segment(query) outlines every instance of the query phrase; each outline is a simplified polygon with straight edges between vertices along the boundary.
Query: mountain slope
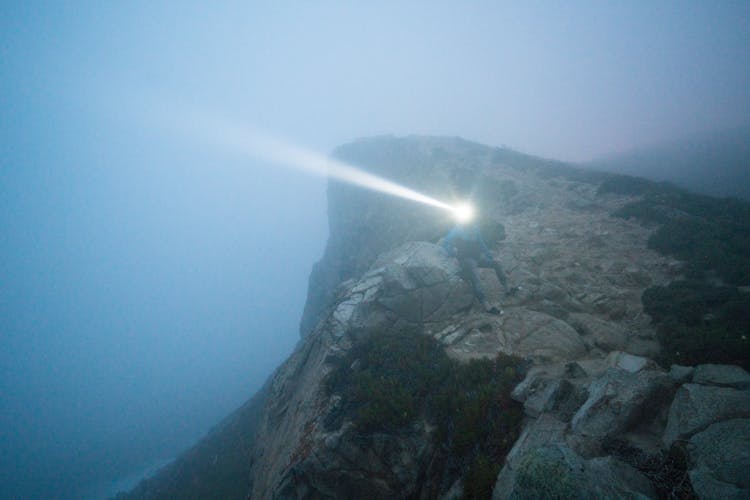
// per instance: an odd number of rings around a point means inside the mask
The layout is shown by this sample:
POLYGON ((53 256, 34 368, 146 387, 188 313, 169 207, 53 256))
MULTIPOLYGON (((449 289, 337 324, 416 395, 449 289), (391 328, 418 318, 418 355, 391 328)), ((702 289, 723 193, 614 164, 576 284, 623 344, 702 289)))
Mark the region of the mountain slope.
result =
POLYGON ((651 146, 597 160, 590 166, 612 172, 643 177, 657 181, 667 181, 692 191, 712 196, 735 197, 750 200, 750 126, 693 136, 680 140, 651 146))
MULTIPOLYGON (((484 234, 518 292, 505 297, 492 271, 481 270, 481 279, 492 300, 501 303, 504 315, 489 315, 477 306, 456 262, 434 244, 452 223, 432 208, 335 183, 329 185, 330 238, 324 256, 312 272, 299 346, 271 378, 244 425, 222 425, 180 461, 146 483, 130 494, 135 498, 172 498, 199 491, 204 498, 238 498, 243 485, 251 498, 447 498, 580 493, 591 496, 692 494, 691 480, 697 491, 743 487, 726 483, 726 473, 710 466, 688 472, 680 443, 695 439, 697 450, 704 449, 701 433, 733 419, 741 435, 750 412, 750 387, 741 368, 677 368, 668 374, 652 360, 668 364, 681 356, 695 364, 718 361, 748 365, 747 343, 742 336, 748 325, 744 270, 750 258, 750 214, 745 203, 716 201, 643 180, 581 170, 560 163, 452 138, 378 137, 340 147, 335 156, 445 200, 471 198, 480 209, 484 234), (665 244, 677 228, 688 227, 714 250, 711 259, 689 238, 676 247, 665 244), (717 411, 701 415, 699 424, 683 418, 701 397, 717 411), (544 483, 553 470, 560 483, 544 483), (720 344, 712 341, 716 329, 723 331, 720 344), (704 232, 717 225, 725 231, 704 232)), ((245 421, 241 410, 232 421, 245 421)))

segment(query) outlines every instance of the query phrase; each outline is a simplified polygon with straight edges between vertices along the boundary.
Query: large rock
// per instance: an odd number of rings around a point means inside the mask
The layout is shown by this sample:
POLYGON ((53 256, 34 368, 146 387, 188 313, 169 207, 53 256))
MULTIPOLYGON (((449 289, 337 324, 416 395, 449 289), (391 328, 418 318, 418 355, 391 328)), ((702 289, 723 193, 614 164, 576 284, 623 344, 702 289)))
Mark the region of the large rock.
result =
POLYGON ((521 309, 508 311, 503 327, 513 338, 513 349, 517 354, 534 358, 540 361, 565 361, 578 359, 585 355, 586 347, 578 333, 566 322, 543 313, 521 309))
POLYGON ((589 314, 581 313, 571 314, 567 321, 580 333, 583 335, 584 340, 601 349, 606 352, 623 349, 627 343, 628 339, 627 334, 620 326, 610 321, 605 321, 589 314))
POLYGON ((750 498, 750 419, 732 419, 711 425, 705 430, 696 434, 690 438, 688 449, 694 469, 689 473, 694 490, 702 498, 750 498))
POLYGON ((600 377, 592 382, 589 387, 589 397, 572 418, 572 431, 586 438, 592 438, 598 442, 625 432, 653 416, 659 405, 668 401, 674 386, 673 381, 665 373, 651 370, 645 370, 634 373, 618 369, 610 368, 600 377))
POLYGON ((697 384, 710 385, 726 387, 730 387, 738 389, 750 389, 750 373, 738 366, 732 365, 710 364, 696 366, 693 376, 693 382, 697 384))
POLYGON ((554 371, 562 372, 562 366, 550 373, 541 367, 535 367, 530 370, 524 380, 515 387, 510 396, 515 400, 524 403, 524 409, 527 416, 536 417, 543 413, 553 413, 564 420, 569 420, 577 409, 586 399, 585 389, 562 377, 562 373, 554 373, 554 371))
POLYGON ((348 288, 344 287, 343 294, 333 312, 333 318, 339 323, 335 330, 341 333, 347 331, 353 333, 379 331, 386 329, 420 327, 426 323, 444 322, 472 305, 473 297, 470 287, 459 275, 460 270, 456 260, 449 257, 439 246, 425 242, 410 242, 379 257, 371 269, 358 282, 351 282, 348 288))
POLYGON ((519 460, 531 450, 545 445, 557 443, 563 444, 565 432, 568 427, 566 423, 549 414, 542 414, 539 418, 531 420, 515 443, 513 447, 506 457, 506 464, 512 468, 517 465, 519 460))
POLYGON ((586 348, 578 333, 566 323, 549 315, 515 306, 507 308, 503 315, 486 314, 482 312, 470 314, 444 321, 443 323, 426 323, 426 330, 447 346, 449 355, 461 359, 470 359, 480 357, 493 357, 499 352, 532 359, 544 363, 579 359, 586 354, 586 348))
POLYGON ((586 460, 576 454, 567 446, 559 444, 552 444, 532 449, 521 458, 513 474, 496 483, 493 493, 493 500, 508 499, 538 499, 545 498, 568 499, 635 498, 655 498, 655 491, 647 478, 630 466, 611 457, 603 457, 586 460))
POLYGON ((669 410, 668 420, 663 439, 664 443, 669 446, 676 440, 689 438, 696 433, 705 429, 713 423, 735 418, 750 418, 750 390, 742 391, 730 388, 707 386, 695 384, 685 384, 677 392, 669 410))
POLYGON ((643 357, 619 351, 612 351, 607 357, 606 361, 609 366, 623 370, 631 373, 635 373, 640 371, 647 367, 655 365, 654 363, 643 357))
POLYGON ((694 371, 694 367, 690 366, 685 366, 674 364, 670 367, 669 375, 676 382, 682 384, 687 382, 691 382, 694 371))
POLYGON ((709 470, 703 469, 693 469, 688 474, 692 488, 698 498, 702 500, 750 500, 750 493, 731 484, 716 480, 709 470))
POLYGON ((457 261, 446 254, 441 247, 427 242, 411 242, 381 256, 374 265, 374 270, 382 269, 382 292, 377 299, 378 303, 404 320, 414 323, 443 321, 470 306, 473 300, 473 295, 467 283, 459 276, 460 270, 457 261))

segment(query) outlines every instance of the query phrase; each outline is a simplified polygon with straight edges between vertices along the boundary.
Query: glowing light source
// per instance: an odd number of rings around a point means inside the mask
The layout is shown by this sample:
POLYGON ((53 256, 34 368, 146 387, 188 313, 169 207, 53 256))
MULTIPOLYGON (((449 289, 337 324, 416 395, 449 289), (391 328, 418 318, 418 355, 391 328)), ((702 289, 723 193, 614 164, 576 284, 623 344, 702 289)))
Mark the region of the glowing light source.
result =
POLYGON ((453 207, 453 213, 454 217, 458 223, 463 224, 469 222, 473 219, 475 214, 474 209, 469 203, 461 203, 453 207))

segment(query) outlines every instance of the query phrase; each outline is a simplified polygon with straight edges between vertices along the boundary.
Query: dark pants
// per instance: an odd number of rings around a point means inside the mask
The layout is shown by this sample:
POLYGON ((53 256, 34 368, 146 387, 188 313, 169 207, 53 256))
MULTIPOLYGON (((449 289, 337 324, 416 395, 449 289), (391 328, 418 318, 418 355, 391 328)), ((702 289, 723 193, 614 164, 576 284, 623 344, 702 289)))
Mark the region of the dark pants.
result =
POLYGON ((495 274, 507 294, 507 279, 500 263, 482 256, 478 258, 468 257, 459 257, 459 261, 464 277, 471 283, 474 294, 480 302, 484 302, 486 298, 485 293, 482 288, 480 280, 477 272, 477 268, 491 268, 495 270, 495 274))

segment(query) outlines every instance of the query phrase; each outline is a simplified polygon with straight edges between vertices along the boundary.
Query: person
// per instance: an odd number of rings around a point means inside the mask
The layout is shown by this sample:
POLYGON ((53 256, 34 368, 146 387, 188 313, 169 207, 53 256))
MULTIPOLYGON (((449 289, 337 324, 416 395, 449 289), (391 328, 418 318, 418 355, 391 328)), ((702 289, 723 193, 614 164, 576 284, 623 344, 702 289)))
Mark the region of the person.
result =
POLYGON ((470 282, 474 294, 487 312, 498 313, 502 312, 488 302, 477 272, 477 268, 492 268, 504 290, 506 295, 510 293, 506 276, 500 263, 495 260, 481 235, 477 222, 468 222, 463 224, 456 224, 441 241, 441 246, 448 254, 457 258, 465 278, 470 282))

